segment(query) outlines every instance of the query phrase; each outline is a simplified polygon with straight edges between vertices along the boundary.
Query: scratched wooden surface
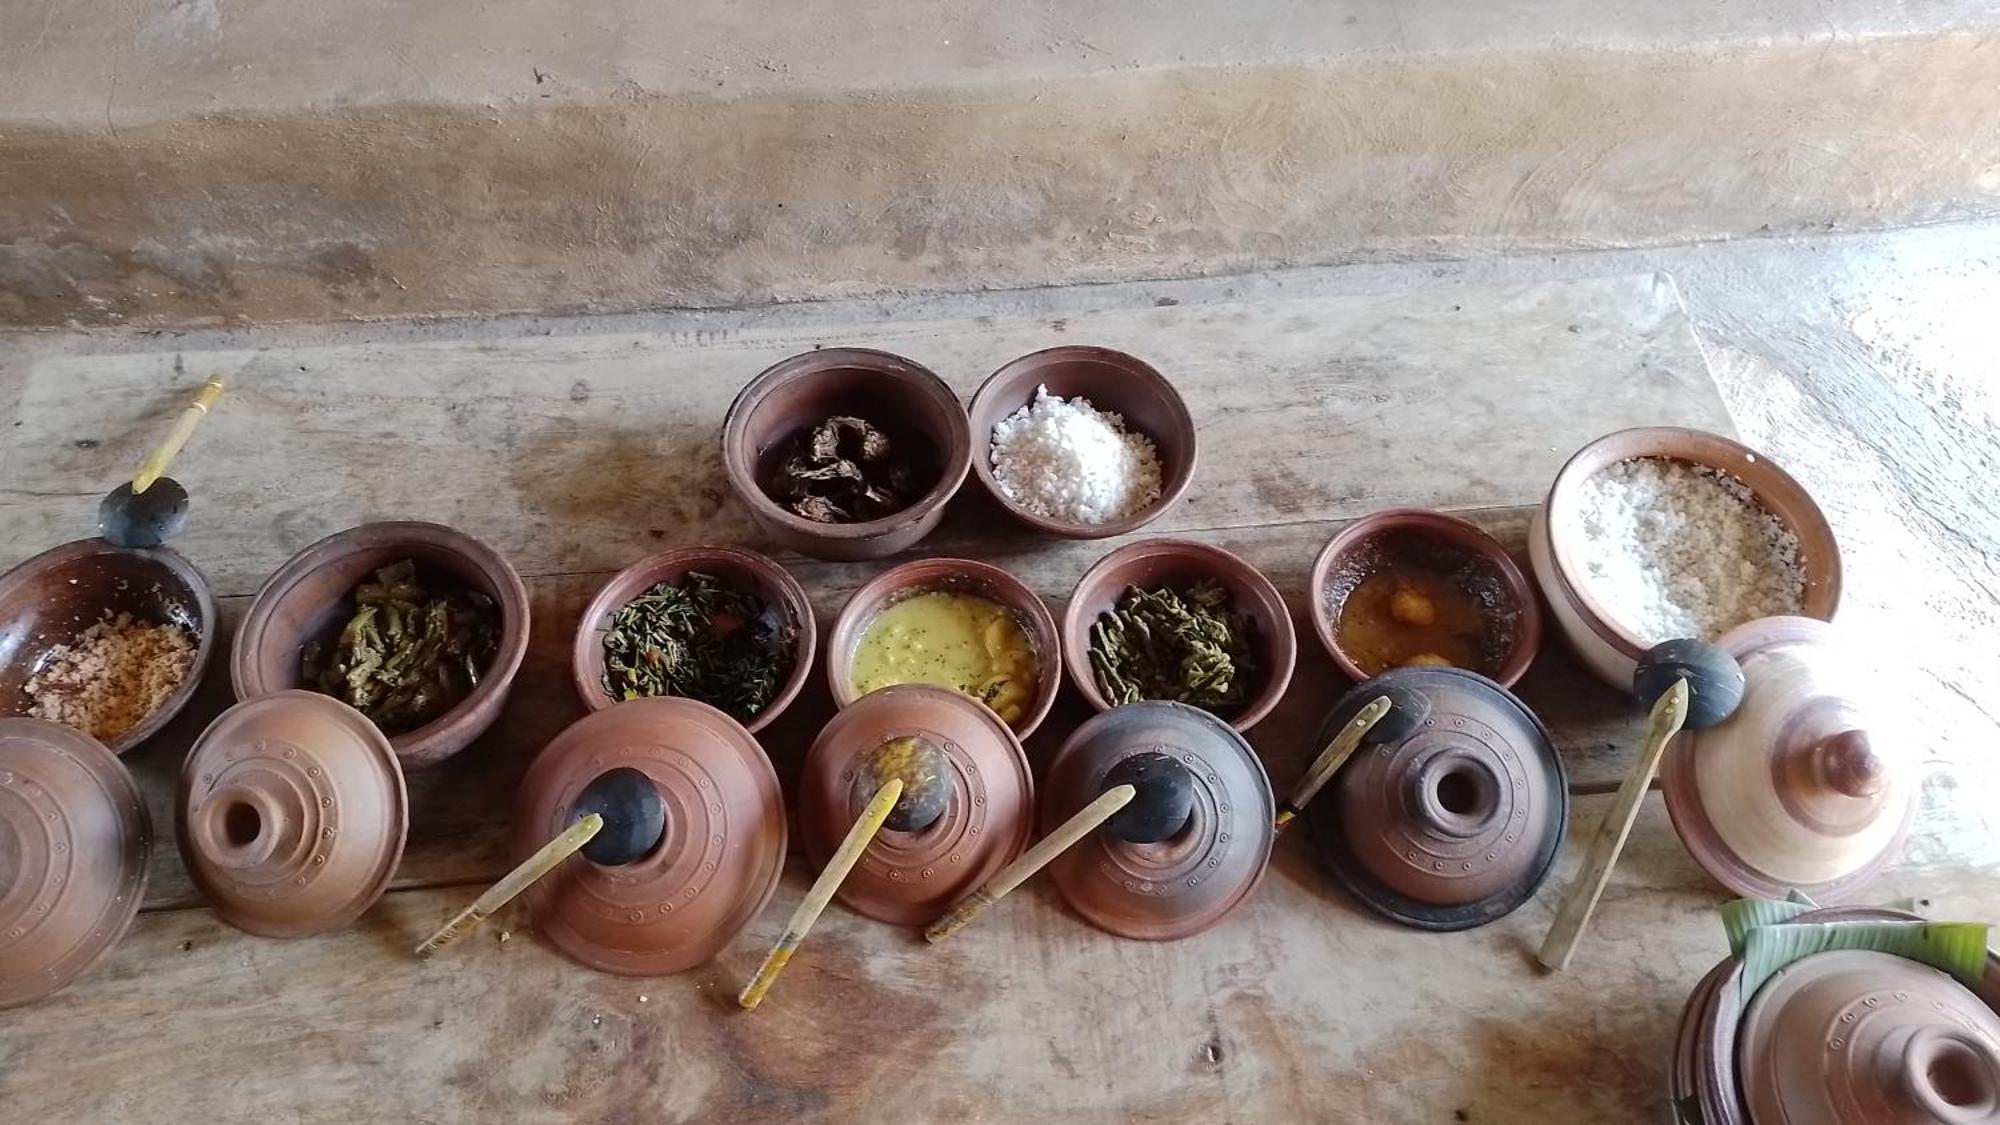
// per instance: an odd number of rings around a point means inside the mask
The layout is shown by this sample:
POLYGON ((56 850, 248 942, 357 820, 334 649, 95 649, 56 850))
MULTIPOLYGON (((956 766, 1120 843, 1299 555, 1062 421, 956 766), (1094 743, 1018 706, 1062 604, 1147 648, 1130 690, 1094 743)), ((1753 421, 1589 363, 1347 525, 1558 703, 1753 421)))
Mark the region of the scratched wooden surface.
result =
MULTIPOLYGON (((1315 551, 1345 519, 1402 502, 1464 510, 1519 552, 1527 511, 1570 450, 1610 428, 1666 421, 1731 428, 1670 282, 1646 275, 1509 286, 1240 302, 1218 284, 1183 285, 1178 305, 1097 296, 1072 316, 974 315, 903 321, 724 314, 593 324, 589 331, 343 338, 216 348, 68 337, 0 352, 2 565, 87 531, 92 506, 198 378, 215 369, 234 377, 229 399, 175 473, 197 493, 196 524, 180 546, 212 577, 232 625, 256 584, 293 550, 367 518, 432 518, 457 525, 504 550, 530 580, 535 638, 506 715, 490 735, 445 766, 411 777, 414 828, 396 889, 351 932, 288 944, 236 934, 201 907, 163 836, 145 912, 129 939, 89 978, 39 1006, 0 1017, 0 1102, 31 1119, 501 1119, 1024 1118, 1063 1113, 1077 1119, 1630 1120, 1663 1113, 1665 1056, 1681 999, 1722 946, 1711 910, 1724 897, 1681 853, 1655 800, 1572 972, 1545 978, 1529 962, 1575 857, 1517 914, 1469 935, 1419 935, 1383 924, 1340 897, 1288 837, 1258 897, 1213 932, 1167 946, 1120 942, 1090 931, 1035 885, 941 951, 835 908, 764 1011, 739 1017, 727 1003, 805 887, 796 858, 776 902, 712 964, 676 978, 635 981, 593 974, 555 956, 512 915, 437 964, 415 965, 404 952, 497 872, 511 790, 534 752, 576 714, 565 654, 581 606, 612 569, 675 542, 756 542, 746 518, 715 477, 715 432, 735 388, 772 360, 817 344, 864 344, 910 354, 966 393, 1005 358, 1056 342, 1108 343, 1151 357, 1177 380, 1202 426, 1203 464, 1187 500, 1153 528, 1229 545, 1274 575, 1301 629, 1301 662, 1288 701, 1251 736, 1281 789, 1310 754, 1305 732, 1344 685, 1308 631, 1305 574, 1315 551)), ((1520 691, 1553 727, 1579 796, 1573 833, 1588 830, 1626 762, 1639 719, 1551 644, 1520 691)), ((1009 565, 1059 607, 1076 575, 1112 544, 1053 544, 995 531, 994 512, 968 489, 923 553, 966 553, 1009 565)), ((1883 894, 1921 893, 1979 917, 1998 908, 1946 822, 1928 823, 1883 894)), ((191 739, 229 700, 220 674, 174 728, 128 758, 164 827, 173 772, 191 739)), ((786 778, 830 706, 820 679, 762 739, 786 778)), ((780 556, 813 591, 823 624, 880 564, 827 564, 780 556)), ((1029 750, 1038 765, 1083 712, 1068 694, 1029 750)))

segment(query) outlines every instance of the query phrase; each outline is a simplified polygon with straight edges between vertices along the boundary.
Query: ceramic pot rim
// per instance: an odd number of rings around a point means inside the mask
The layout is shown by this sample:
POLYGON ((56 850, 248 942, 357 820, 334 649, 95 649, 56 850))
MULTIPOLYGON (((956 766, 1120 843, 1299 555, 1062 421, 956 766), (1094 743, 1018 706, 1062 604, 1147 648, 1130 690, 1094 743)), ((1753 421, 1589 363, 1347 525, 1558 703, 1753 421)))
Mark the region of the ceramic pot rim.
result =
MULTIPOLYGON (((967 414, 972 453, 972 470, 989 496, 1014 518, 1043 533, 1066 539, 1086 540, 1109 538, 1131 533, 1153 522, 1180 500, 1192 483, 1198 460, 1198 436, 1192 415, 1179 391, 1152 365, 1128 353, 1096 345, 1063 345, 1034 351, 1007 362, 988 376, 974 393, 967 414), (1003 492, 993 475, 991 463, 992 434, 970 432, 981 407, 994 396, 1006 377, 1024 367, 1036 367, 1067 360, 1091 361, 1122 369, 1127 377, 1156 389, 1175 415, 1177 426, 1186 436, 1186 454, 1163 481, 1159 498, 1145 509, 1123 518, 1098 524, 1087 524, 1045 516, 1027 510, 1003 492)), ((1159 435, 1146 434, 1158 447, 1159 435)))

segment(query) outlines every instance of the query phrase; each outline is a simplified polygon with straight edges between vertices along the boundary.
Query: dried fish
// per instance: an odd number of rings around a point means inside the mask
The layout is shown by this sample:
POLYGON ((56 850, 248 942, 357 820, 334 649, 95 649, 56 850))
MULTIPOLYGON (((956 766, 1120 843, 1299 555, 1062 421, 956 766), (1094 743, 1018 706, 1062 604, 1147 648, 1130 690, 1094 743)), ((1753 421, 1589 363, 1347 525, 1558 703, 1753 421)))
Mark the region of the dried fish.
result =
POLYGON ((851 523, 881 518, 906 508, 919 492, 918 478, 904 450, 897 448, 887 434, 862 418, 839 415, 827 418, 798 439, 792 452, 784 458, 770 488, 773 498, 800 516, 822 523, 851 523))

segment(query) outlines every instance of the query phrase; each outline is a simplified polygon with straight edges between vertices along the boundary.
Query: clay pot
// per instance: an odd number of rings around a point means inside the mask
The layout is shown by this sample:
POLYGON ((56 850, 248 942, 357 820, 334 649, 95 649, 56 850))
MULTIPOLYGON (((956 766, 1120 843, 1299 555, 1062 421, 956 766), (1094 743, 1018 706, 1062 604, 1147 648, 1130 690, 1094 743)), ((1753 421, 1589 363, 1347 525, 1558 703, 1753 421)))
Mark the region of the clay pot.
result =
POLYGON ((170 549, 125 549, 96 538, 70 542, 30 558, 0 576, 0 714, 27 714, 33 702, 24 689, 50 648, 69 642, 107 614, 129 613, 137 621, 180 626, 195 640, 196 652, 186 678, 160 705, 133 727, 104 743, 115 754, 123 754, 161 730, 192 698, 216 648, 218 618, 210 587, 195 566, 170 549))
POLYGON ((121 762, 104 745, 66 726, 37 719, 0 718, 0 1010, 28 1004, 53 994, 87 972, 127 932, 143 900, 151 848, 151 824, 138 788, 121 762))
POLYGON ((853 677, 854 654, 873 619, 896 602, 917 593, 933 591, 959 592, 985 598, 1011 609, 1035 651, 1038 669, 1035 700, 1014 726, 1015 735, 1025 740, 1047 716, 1061 685, 1063 647, 1052 615, 1041 599, 1018 578, 996 566, 979 561, 951 558, 926 558, 903 563, 877 576, 854 594, 839 613, 828 639, 827 679, 837 706, 847 707, 859 697, 853 677))
POLYGON ((253 934, 274 937, 301 937, 343 928, 359 917, 384 892, 400 860, 408 828, 408 808, 402 773, 388 739, 359 712, 331 697, 303 690, 286 690, 256 697, 229 708, 208 727, 190 750, 179 775, 176 803, 180 849, 191 878, 224 921, 253 934))
POLYGON ((1128 534, 1158 518, 1181 497, 1192 480, 1197 458, 1197 430, 1186 404, 1168 380, 1153 367, 1128 354, 1101 347, 1065 346, 1038 351, 1011 361, 992 374, 975 393, 968 411, 973 470, 982 486, 1002 508, 1023 523, 1041 532, 1067 539, 1096 539, 1128 534), (1100 524, 1087 524, 1040 515, 1026 509, 1001 490, 992 473, 992 434, 998 422, 1034 401, 1038 388, 1045 386, 1050 395, 1067 399, 1083 397, 1096 409, 1121 415, 1128 430, 1151 438, 1161 467, 1161 491, 1158 500, 1140 512, 1100 524))
POLYGON ((1495 682, 1458 668, 1395 668, 1352 689, 1329 713, 1310 744, 1315 752, 1384 688, 1397 687, 1422 696, 1429 713, 1406 738, 1362 745, 1305 810, 1315 848, 1335 879, 1366 906, 1395 921, 1429 930, 1460 930, 1483 925, 1513 911, 1534 894, 1552 867, 1567 824, 1568 798, 1564 768, 1546 729, 1528 708, 1495 682))
POLYGON ((825 559, 858 560, 883 557, 914 545, 937 526, 949 500, 963 482, 972 458, 963 408, 952 390, 932 372, 903 357, 866 349, 836 347, 799 354, 775 364, 745 385, 727 412, 720 439, 724 475, 763 533, 781 546, 825 559), (806 430, 835 414, 857 416, 881 428, 895 441, 919 443, 933 479, 928 489, 909 506, 887 517, 850 524, 823 524, 801 517, 770 498, 763 486, 776 472, 791 443, 806 430))
MULTIPOLYGON (((1988 1122, 2000 1120, 2000 958, 1990 953, 1977 991, 1921 963, 1874 952, 1838 951, 1808 955, 1771 977, 1745 1008, 1739 957, 1726 958, 1698 984, 1683 1011, 1670 1075, 1671 1091, 1683 1119, 1710 1125, 1781 1125, 1790 1121, 1838 1125, 1988 1122)), ((1799 923, 1919 920, 1916 915, 1882 908, 1823 909, 1798 916, 1799 923)))
POLYGON ((1380 511, 1352 522, 1333 537, 1316 557, 1311 573, 1312 617, 1320 642, 1342 671, 1357 682, 1370 676, 1340 645, 1338 625, 1348 597, 1359 584, 1385 565, 1419 568, 1451 578, 1479 600, 1488 613, 1488 661, 1473 670, 1511 688, 1528 669, 1539 649, 1542 628, 1540 608, 1531 585, 1502 546, 1472 523, 1439 512, 1410 508, 1380 511))
POLYGON ((604 709, 616 702, 604 688, 605 664, 604 639, 613 616, 638 596, 660 582, 679 582, 690 572, 706 573, 735 588, 751 591, 789 623, 794 635, 792 670, 768 704, 744 723, 752 735, 773 721, 796 697, 808 677, 816 651, 817 630, 810 600, 797 580, 775 562, 758 553, 734 548, 698 546, 668 550, 640 560, 614 576, 594 597, 581 616, 572 651, 573 676, 580 699, 592 710, 604 709))
POLYGON ((1086 721, 1059 749, 1049 768, 1041 812, 1043 832, 1055 830, 1112 784, 1106 777, 1123 759, 1151 751, 1175 757, 1190 771, 1194 795, 1191 815, 1183 829, 1159 843, 1131 843, 1100 827, 1052 862, 1049 875, 1070 907, 1096 927, 1117 936, 1149 940, 1179 939, 1210 928, 1249 898, 1266 869, 1275 837, 1275 804, 1267 776, 1256 755, 1240 734, 1207 711, 1177 703, 1150 701, 1113 708, 1086 721))
POLYGON ((904 739, 918 739, 939 749, 948 761, 950 793, 941 816, 929 826, 906 832, 884 827, 837 890, 837 898, 861 914, 898 926, 931 922, 1022 852, 1032 831, 1033 783, 1018 738, 982 704, 950 690, 922 685, 897 685, 872 692, 835 715, 808 750, 800 783, 798 814, 805 852, 817 868, 825 865, 865 807, 868 794, 857 793, 854 781, 880 747, 904 739))
POLYGON ((685 698, 659 697, 622 702, 585 716, 552 740, 532 764, 519 789, 513 851, 522 860, 569 826, 577 796, 603 773, 623 767, 643 772, 657 786, 665 812, 665 832, 655 849, 629 864, 603 866, 576 855, 531 887, 525 897, 537 931, 574 959, 597 970, 638 976, 677 973, 711 958, 761 912, 777 887, 786 851, 786 820, 779 782, 763 750, 741 725, 714 707, 685 698))
POLYGON ((1780 617, 1750 622, 1725 634, 1718 643, 1744 668, 1745 697, 1729 720, 1703 731, 1687 730, 1664 767, 1663 785, 1670 817, 1693 858, 1719 882, 1745 897, 1782 898, 1794 888, 1825 904, 1850 898, 1900 850, 1914 814, 1916 787, 1908 756, 1894 743, 1894 728, 1879 724, 1866 712, 1867 675, 1840 646, 1834 628, 1812 618, 1780 617))
POLYGON ((530 623, 526 588, 510 564, 494 550, 455 529, 432 523, 397 521, 365 524, 336 534, 307 547, 278 568, 256 593, 235 638, 230 663, 233 688, 240 701, 301 686, 301 658, 304 647, 313 640, 330 641, 353 613, 352 592, 381 568, 409 558, 420 570, 442 574, 491 599, 502 621, 497 650, 474 691, 442 716, 423 726, 389 739, 405 770, 437 763, 464 748, 497 720, 526 652, 530 623))
POLYGON ((1173 539, 1154 539, 1127 544, 1107 554, 1083 574, 1072 594, 1062 621, 1063 653, 1072 683, 1093 708, 1103 712, 1112 706, 1097 686, 1089 658, 1090 630, 1100 616, 1111 611, 1126 588, 1185 587, 1203 579, 1215 579, 1231 592, 1234 611, 1247 616, 1253 625, 1259 687, 1235 713, 1221 716, 1240 732, 1249 730, 1275 707, 1289 684, 1296 658, 1297 642, 1290 614, 1274 584, 1254 567, 1229 551, 1201 542, 1173 539))
POLYGON ((1649 646, 1609 608, 1593 598, 1582 580, 1588 548, 1575 524, 1582 482, 1617 461, 1649 457, 1674 459, 1728 473, 1749 488, 1761 505, 1797 536, 1805 582, 1802 609, 1805 616, 1831 621, 1841 594, 1841 561, 1832 531, 1820 509, 1798 482, 1761 454, 1722 436, 1679 427, 1651 427, 1615 431, 1584 446, 1564 464, 1532 521, 1529 536, 1530 565, 1559 628, 1584 663, 1604 681, 1623 693, 1630 690, 1636 662, 1649 646))

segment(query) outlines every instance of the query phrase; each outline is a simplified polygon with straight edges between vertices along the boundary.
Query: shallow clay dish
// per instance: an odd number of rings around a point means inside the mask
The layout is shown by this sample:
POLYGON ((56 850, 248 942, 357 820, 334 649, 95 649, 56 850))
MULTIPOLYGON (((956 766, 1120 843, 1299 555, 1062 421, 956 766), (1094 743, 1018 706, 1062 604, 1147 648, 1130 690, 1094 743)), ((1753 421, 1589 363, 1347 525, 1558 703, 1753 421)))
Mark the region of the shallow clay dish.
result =
POLYGON ((1163 753, 1179 760, 1192 773, 1194 800, 1189 822, 1179 833, 1157 843, 1131 843, 1099 828, 1060 855, 1050 866, 1050 875, 1067 903, 1095 927, 1118 936, 1148 940, 1175 940, 1210 928, 1249 898, 1266 869, 1275 835, 1275 805, 1266 772, 1241 734, 1208 712, 1182 704, 1150 701, 1113 708, 1086 721, 1060 748, 1048 770, 1041 812, 1043 832, 1053 831, 1106 789, 1106 775, 1122 760, 1143 752, 1163 753))
POLYGON ((881 574, 857 591, 843 608, 835 622, 828 641, 827 678, 837 706, 846 707, 859 698, 852 675, 855 652, 869 626, 880 613, 903 598, 930 591, 947 591, 983 597, 1011 609, 1035 651, 1038 667, 1036 700, 1013 726, 1017 736, 1024 740, 1040 725, 1053 704, 1061 682, 1062 646, 1053 617, 1041 599, 1014 575, 988 563, 956 558, 927 558, 903 563, 881 574))
POLYGON ((836 714, 806 753, 797 809, 804 850, 816 868, 824 866, 866 805, 866 795, 855 793, 854 779, 883 744, 911 738, 927 741, 943 752, 950 765, 950 794, 943 814, 927 828, 906 832, 885 828, 875 836, 836 893, 841 901, 863 915, 900 926, 931 922, 1022 852, 1032 832, 1033 785, 1026 759, 1014 734, 986 706, 953 691, 924 685, 896 685, 873 692, 836 714))
POLYGON ((1343 672, 1358 682, 1371 675, 1340 647, 1339 624, 1348 596, 1362 582, 1386 565, 1420 568, 1447 578, 1478 599, 1488 618, 1482 664, 1470 669, 1511 688, 1532 664, 1542 637, 1540 608, 1532 587, 1503 547, 1472 523, 1442 513, 1419 509, 1393 509, 1374 513, 1348 525, 1330 540, 1315 559, 1308 587, 1313 593, 1312 617, 1319 641, 1343 672))
POLYGON ((1663 789, 1672 822, 1693 858, 1724 886, 1747 897, 1782 898, 1796 889, 1819 903, 1834 903, 1850 897, 1899 853, 1914 815, 1916 788, 1906 753, 1892 744, 1897 728, 1873 721, 1865 706, 1867 674, 1843 651, 1832 627, 1813 618, 1781 617, 1752 621, 1729 632, 1718 641, 1743 667, 1746 687, 1742 702, 1729 720, 1704 731, 1687 730, 1663 769, 1663 789))
POLYGON ((25 561, 0 576, 0 714, 27 715, 32 702, 24 689, 52 647, 69 642, 108 613, 129 613, 140 622, 177 625, 195 638, 196 652, 187 676, 170 695, 141 722, 105 744, 114 754, 124 753, 158 732, 192 697, 217 647, 218 617, 207 580, 185 558, 168 549, 124 549, 97 538, 63 544, 25 561))
POLYGON ((88 971, 128 930, 144 897, 151 846, 150 822, 143 800, 125 766, 100 743, 68 727, 32 718, 0 718, 0 1009, 29 1004, 58 991, 88 971))
POLYGON ((727 412, 721 434, 721 455, 726 478, 761 530, 779 545, 821 558, 848 560, 880 558, 912 546, 935 528, 970 467, 971 455, 964 410, 953 391, 932 372, 905 358, 869 349, 835 348, 803 353, 778 362, 745 385, 727 412), (765 488, 795 437, 832 415, 854 415, 878 426, 894 441, 921 446, 917 457, 932 478, 926 491, 904 509, 880 519, 847 524, 818 523, 798 515, 772 499, 765 488))
POLYGON ((1089 657, 1090 631, 1100 616, 1111 611, 1128 586, 1150 589, 1166 586, 1185 587, 1208 577, 1219 581, 1232 595, 1232 609, 1250 618, 1254 631, 1258 688, 1235 713, 1221 716, 1239 731, 1247 731, 1268 714, 1285 693, 1295 665, 1297 641, 1290 614, 1275 586, 1257 569, 1227 550, 1191 540, 1156 539, 1127 544, 1105 555, 1082 576, 1072 594, 1062 621, 1063 654, 1071 681, 1093 708, 1102 712, 1112 707, 1097 686, 1089 657))
POLYGON ((271 937, 302 937, 345 927, 359 917, 384 892, 400 860, 408 828, 408 807, 402 772, 388 740, 361 713, 331 697, 301 690, 286 690, 236 704, 216 719, 194 744, 182 766, 177 787, 177 821, 181 852, 192 880, 224 920, 248 932, 271 937))
POLYGON ((1329 713, 1310 742, 1315 752, 1386 686, 1400 687, 1420 695, 1429 703, 1429 715, 1405 740, 1361 746, 1305 810, 1316 850, 1335 879, 1371 909, 1395 921, 1429 930, 1460 930, 1483 925, 1509 913, 1531 897, 1551 870, 1567 824, 1568 797, 1562 761, 1540 720, 1506 690, 1487 678, 1456 668, 1398 668, 1352 688, 1329 713))
POLYGON ((699 546, 669 550, 647 557, 618 573, 596 594, 582 615, 572 648, 573 675, 580 698, 591 710, 601 710, 616 702, 604 688, 605 666, 604 640, 612 618, 632 600, 660 582, 680 582, 688 572, 706 573, 734 588, 750 591, 787 621, 794 634, 791 671, 767 705, 744 723, 750 734, 763 729, 791 703, 807 679, 816 653, 817 631, 811 604, 803 588, 785 569, 759 553, 734 548, 699 546))
POLYGON ((1830 621, 1840 601, 1842 565, 1833 533, 1818 505, 1795 479, 1764 456, 1728 438, 1687 428, 1653 427, 1615 431, 1584 446, 1563 465, 1531 524, 1528 541, 1531 567, 1560 631, 1593 673, 1621 692, 1629 691, 1636 662, 1649 645, 1590 594, 1583 581, 1587 545, 1574 525, 1583 481, 1614 463, 1637 458, 1666 458, 1711 468, 1732 476, 1749 488, 1760 504, 1798 537, 1799 563, 1805 579, 1801 614, 1830 621))
POLYGON ((1016 519, 1044 533, 1069 539, 1095 539, 1127 534, 1155 520, 1181 497, 1193 478, 1197 457, 1197 430, 1185 402, 1167 379, 1149 364, 1123 352, 1093 346, 1065 346, 1043 350, 1015 359, 992 374, 975 394, 968 410, 974 471, 985 490, 1016 519), (1043 385, 1050 395, 1067 399, 1086 397, 1095 409, 1122 415, 1126 429, 1151 438, 1161 466, 1161 494, 1154 503, 1133 515, 1099 524, 1086 524, 1035 514, 1006 495, 993 476, 991 457, 993 429, 1000 421, 1031 403, 1043 385))
POLYGON ((530 625, 527 591, 511 565, 493 549, 447 526, 421 522, 368 523, 321 540, 291 558, 269 577, 253 598, 230 652, 233 691, 241 701, 301 686, 301 656, 307 642, 332 639, 353 613, 352 591, 381 568, 405 559, 415 560, 420 575, 440 574, 490 598, 501 619, 497 651, 473 692, 445 714, 423 726, 389 739, 404 769, 429 765, 455 754, 491 726, 500 713, 526 651, 530 625))
POLYGON ((634 976, 675 973, 708 960, 755 918, 776 890, 786 852, 786 818, 777 776, 761 748, 740 724, 715 708, 686 698, 657 697, 623 702, 587 715, 554 738, 533 763, 519 788, 513 850, 523 860, 570 825, 573 805, 584 789, 605 772, 622 767, 643 772, 659 790, 665 813, 664 836, 653 850, 628 865, 605 866, 576 855, 531 887, 525 896, 537 930, 573 959, 600 970, 634 976))

